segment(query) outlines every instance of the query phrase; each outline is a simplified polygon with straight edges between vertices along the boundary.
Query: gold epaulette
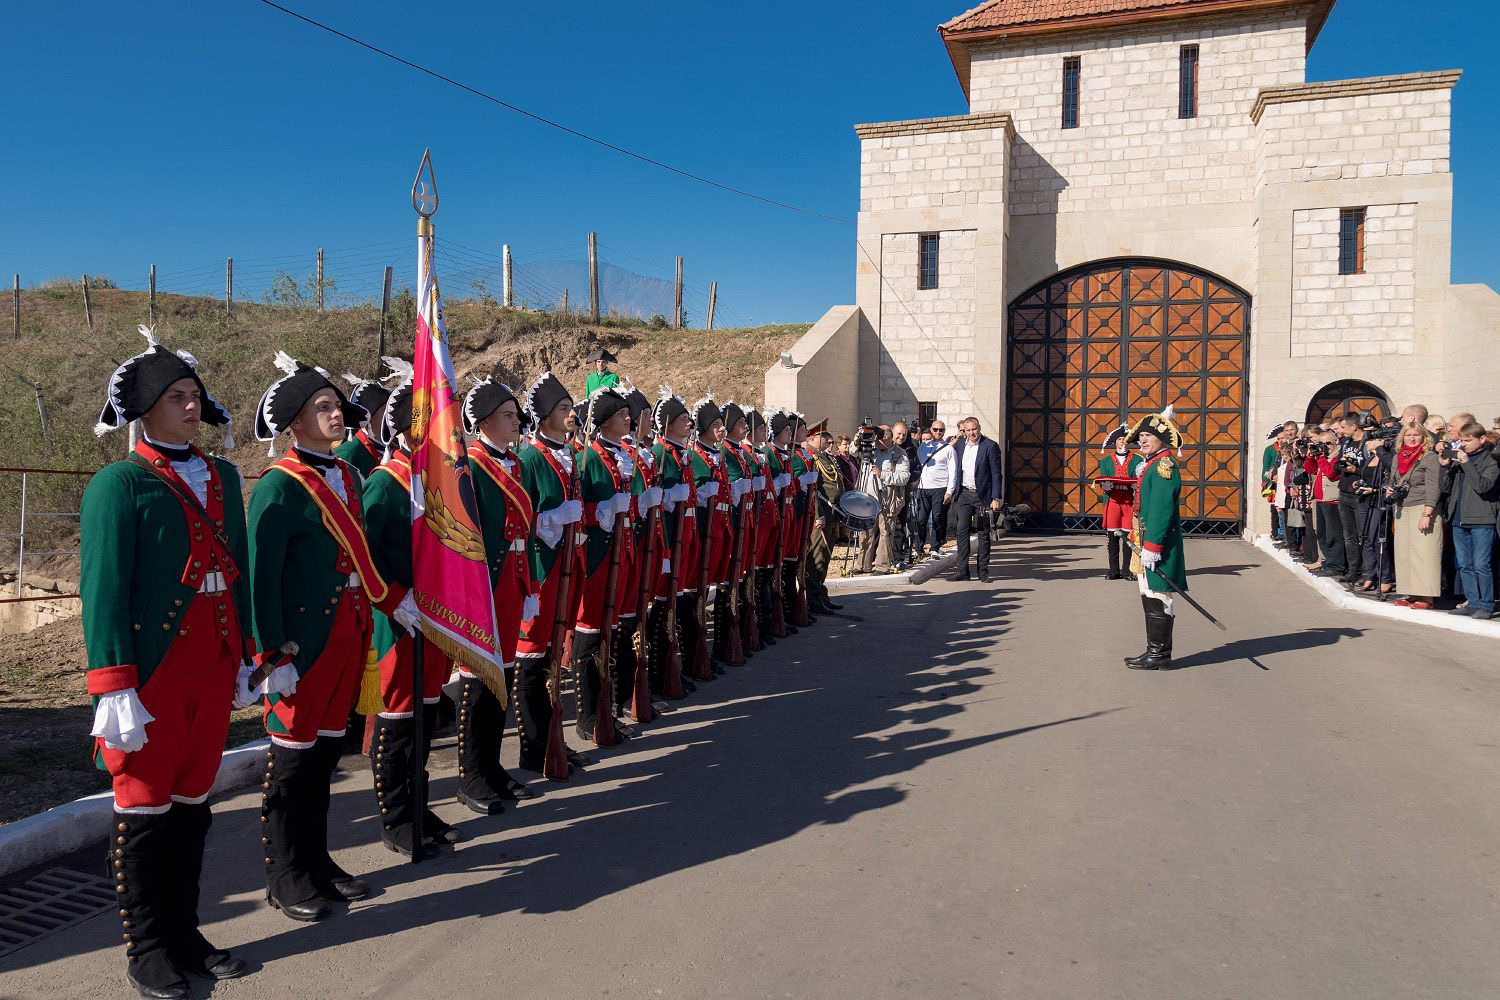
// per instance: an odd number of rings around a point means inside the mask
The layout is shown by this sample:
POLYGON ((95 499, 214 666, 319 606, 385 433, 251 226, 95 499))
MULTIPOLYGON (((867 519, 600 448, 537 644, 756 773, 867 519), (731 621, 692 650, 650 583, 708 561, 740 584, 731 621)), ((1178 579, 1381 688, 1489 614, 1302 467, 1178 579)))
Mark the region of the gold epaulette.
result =
POLYGON ((1172 459, 1168 456, 1161 459, 1156 463, 1156 469, 1160 477, 1164 479, 1170 479, 1172 475, 1173 469, 1172 459))

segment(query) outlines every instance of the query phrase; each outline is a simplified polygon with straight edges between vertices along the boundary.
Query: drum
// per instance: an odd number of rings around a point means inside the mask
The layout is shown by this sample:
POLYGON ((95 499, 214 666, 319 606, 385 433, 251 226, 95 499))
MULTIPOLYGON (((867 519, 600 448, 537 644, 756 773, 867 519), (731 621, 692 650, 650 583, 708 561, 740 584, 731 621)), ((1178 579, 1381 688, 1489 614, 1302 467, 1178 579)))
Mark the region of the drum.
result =
POLYGON ((859 531, 873 530, 877 526, 880 509, 879 500, 870 493, 854 490, 849 490, 841 494, 835 505, 839 515, 850 530, 859 531))

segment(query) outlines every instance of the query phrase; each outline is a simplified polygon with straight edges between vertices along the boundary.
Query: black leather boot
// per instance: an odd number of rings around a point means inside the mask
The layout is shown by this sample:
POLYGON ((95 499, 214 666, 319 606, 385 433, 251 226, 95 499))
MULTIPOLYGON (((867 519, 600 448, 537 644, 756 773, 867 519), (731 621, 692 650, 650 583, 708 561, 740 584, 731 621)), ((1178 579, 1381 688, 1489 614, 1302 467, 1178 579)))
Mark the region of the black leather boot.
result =
POLYGON ((1110 532, 1107 537, 1108 571, 1105 578, 1109 580, 1121 579, 1121 537, 1113 532, 1110 532))
POLYGON ((1148 652, 1143 665, 1143 669, 1168 670, 1172 669, 1172 656, 1174 616, 1167 612, 1162 602, 1154 600, 1149 601, 1155 607, 1148 612, 1147 626, 1148 630, 1148 652))
POLYGON ((114 813, 106 861, 115 885, 116 897, 126 947, 128 980, 141 996, 150 1000, 180 1000, 189 996, 187 982, 170 955, 174 940, 174 866, 167 857, 172 843, 169 814, 130 814, 114 813))
MULTIPOLYGON (((424 734, 420 757, 420 769, 417 774, 423 791, 422 802, 424 808, 422 825, 424 837, 437 843, 454 844, 467 839, 462 831, 443 820, 427 807, 431 797, 431 785, 427 764, 440 713, 440 703, 423 704, 424 734)), ((417 787, 414 782, 411 793, 415 799, 417 787)))
POLYGON ((212 820, 210 807, 205 803, 173 803, 167 814, 168 834, 165 864, 170 873, 170 881, 166 888, 170 912, 169 958, 179 969, 201 973, 216 979, 236 978, 244 972, 245 962, 225 950, 214 947, 200 933, 198 912, 202 864, 206 839, 212 820))
POLYGON ((551 667, 551 652, 539 657, 518 657, 514 687, 519 745, 519 763, 521 768, 540 773, 543 767, 553 708, 548 689, 548 678, 551 667))
POLYGON ((514 799, 505 785, 496 786, 494 780, 499 770, 500 732, 503 716, 497 699, 479 679, 465 676, 461 679, 457 702, 457 752, 459 784, 456 797, 459 802, 480 815, 498 815, 503 813, 505 801, 514 799))
POLYGON ((273 743, 267 751, 263 784, 262 829, 268 904, 297 921, 317 921, 328 916, 332 912, 313 878, 313 859, 308 856, 309 827, 315 823, 311 813, 327 805, 317 787, 320 783, 326 786, 315 749, 288 748, 273 743))
POLYGON ((1124 657, 1124 663, 1133 668, 1137 668, 1149 655, 1149 643, 1151 606, 1156 601, 1144 595, 1140 595, 1148 640, 1148 648, 1139 655, 1124 657))
POLYGON ((638 663, 635 648, 635 638, 638 620, 635 616, 619 620, 614 632, 613 641, 613 663, 614 667, 613 702, 617 719, 628 715, 631 706, 638 663))
POLYGON ((766 646, 775 644, 776 640, 772 634, 770 629, 772 596, 771 583, 771 570, 762 568, 755 571, 755 585, 757 589, 756 607, 758 624, 762 644, 766 646))
MULTIPOLYGON (((727 586, 717 586, 712 610, 713 634, 712 652, 716 661, 725 661, 729 660, 730 608, 730 597, 727 586)), ((715 673, 721 675, 725 672, 722 667, 716 665, 715 673)))
POLYGON ((396 719, 377 716, 372 744, 371 761, 375 792, 380 815, 382 844, 389 850, 410 858, 415 848, 425 855, 431 852, 425 833, 420 844, 413 843, 412 753, 414 737, 414 724, 412 718, 396 719))
MULTIPOLYGON (((678 595, 677 623, 679 632, 679 650, 682 661, 685 688, 691 693, 692 688, 687 687, 690 681, 713 681, 718 675, 711 670, 703 676, 694 675, 693 664, 698 646, 699 626, 697 615, 697 599, 695 594, 678 595)), ((713 661, 710 655, 710 667, 713 661)))
POLYGON ((598 701, 601 685, 595 661, 601 640, 600 634, 575 631, 573 637, 571 665, 575 686, 576 710, 575 733, 582 740, 594 742, 598 701))
POLYGON ((316 746, 310 752, 316 754, 318 771, 321 777, 313 787, 317 796, 317 808, 310 809, 306 842, 314 880, 324 898, 334 902, 344 902, 364 899, 372 894, 367 883, 351 875, 332 860, 328 845, 328 817, 331 804, 331 783, 333 776, 338 770, 345 746, 344 737, 319 737, 316 746))

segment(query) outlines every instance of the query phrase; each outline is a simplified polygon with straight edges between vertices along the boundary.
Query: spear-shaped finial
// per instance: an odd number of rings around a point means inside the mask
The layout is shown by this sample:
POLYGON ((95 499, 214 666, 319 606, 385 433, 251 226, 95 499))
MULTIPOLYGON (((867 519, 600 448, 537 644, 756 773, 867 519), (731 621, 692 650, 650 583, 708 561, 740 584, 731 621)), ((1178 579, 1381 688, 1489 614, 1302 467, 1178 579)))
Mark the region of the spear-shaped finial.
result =
POLYGON ((439 201, 438 192, 430 156, 430 148, 425 150, 411 189, 412 204, 415 212, 425 219, 430 219, 438 209, 439 201))

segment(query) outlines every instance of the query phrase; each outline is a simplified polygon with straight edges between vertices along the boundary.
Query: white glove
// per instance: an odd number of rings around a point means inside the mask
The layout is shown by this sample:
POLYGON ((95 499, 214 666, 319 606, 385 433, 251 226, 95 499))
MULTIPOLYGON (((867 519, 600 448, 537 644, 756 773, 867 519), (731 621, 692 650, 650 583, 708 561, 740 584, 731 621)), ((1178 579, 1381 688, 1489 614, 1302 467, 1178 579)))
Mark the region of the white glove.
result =
POLYGON ((766 486, 766 477, 763 475, 754 477, 752 481, 753 485, 752 488, 756 491, 763 491, 766 486))
POLYGON ((146 726, 155 719, 143 706, 135 689, 129 688, 100 696, 95 712, 94 723, 90 736, 104 738, 106 747, 128 753, 134 752, 142 748, 148 740, 146 726))
POLYGON ((791 477, 789 473, 784 473, 774 477, 772 481, 774 489, 778 492, 785 489, 791 483, 791 477))
POLYGON ((615 514, 613 499, 599 502, 596 508, 596 522, 598 527, 606 533, 612 533, 614 524, 615 514))
POLYGON ((408 591, 392 614, 395 621, 407 630, 410 635, 416 636, 419 619, 419 615, 412 592, 408 591))
POLYGON ((812 470, 803 474, 799 477, 799 481, 805 486, 809 486, 818 480, 819 475, 816 470, 812 470))
POLYGON ((522 623, 529 623, 533 621, 539 613, 539 596, 534 594, 529 594, 524 598, 521 617, 522 623))
POLYGON ((691 485, 685 482, 671 488, 667 492, 668 499, 675 503, 685 502, 691 494, 691 485))
POLYGON ((560 525, 574 524, 581 520, 583 515, 583 506, 581 500, 574 499, 566 501, 554 509, 560 525))
POLYGON ((277 667, 269 673, 262 684, 256 689, 258 693, 268 695, 278 695, 283 697, 294 694, 299 680, 299 676, 294 663, 288 663, 277 667))
POLYGON ((254 669, 251 663, 246 662, 241 664, 237 674, 235 695, 232 702, 233 708, 238 709, 246 708, 257 700, 257 694, 249 689, 248 682, 249 678, 254 669))
POLYGON ((663 492, 660 487, 653 486, 645 489, 642 493, 640 499, 640 507, 643 512, 649 511, 662 503, 663 492))
POLYGON ((698 503, 700 507, 705 507, 715 499, 719 487, 718 483, 710 481, 703 484, 698 487, 698 503))
POLYGON ((622 477, 628 480, 633 477, 635 470, 635 465, 629 453, 622 448, 617 455, 617 467, 622 477))
POLYGON ((664 576, 670 574, 671 570, 671 564, 670 559, 664 557, 662 561, 661 572, 664 576))
POLYGON ((1161 563, 1163 553, 1157 551, 1153 551, 1142 548, 1140 555, 1140 559, 1144 569, 1153 570, 1161 563))

